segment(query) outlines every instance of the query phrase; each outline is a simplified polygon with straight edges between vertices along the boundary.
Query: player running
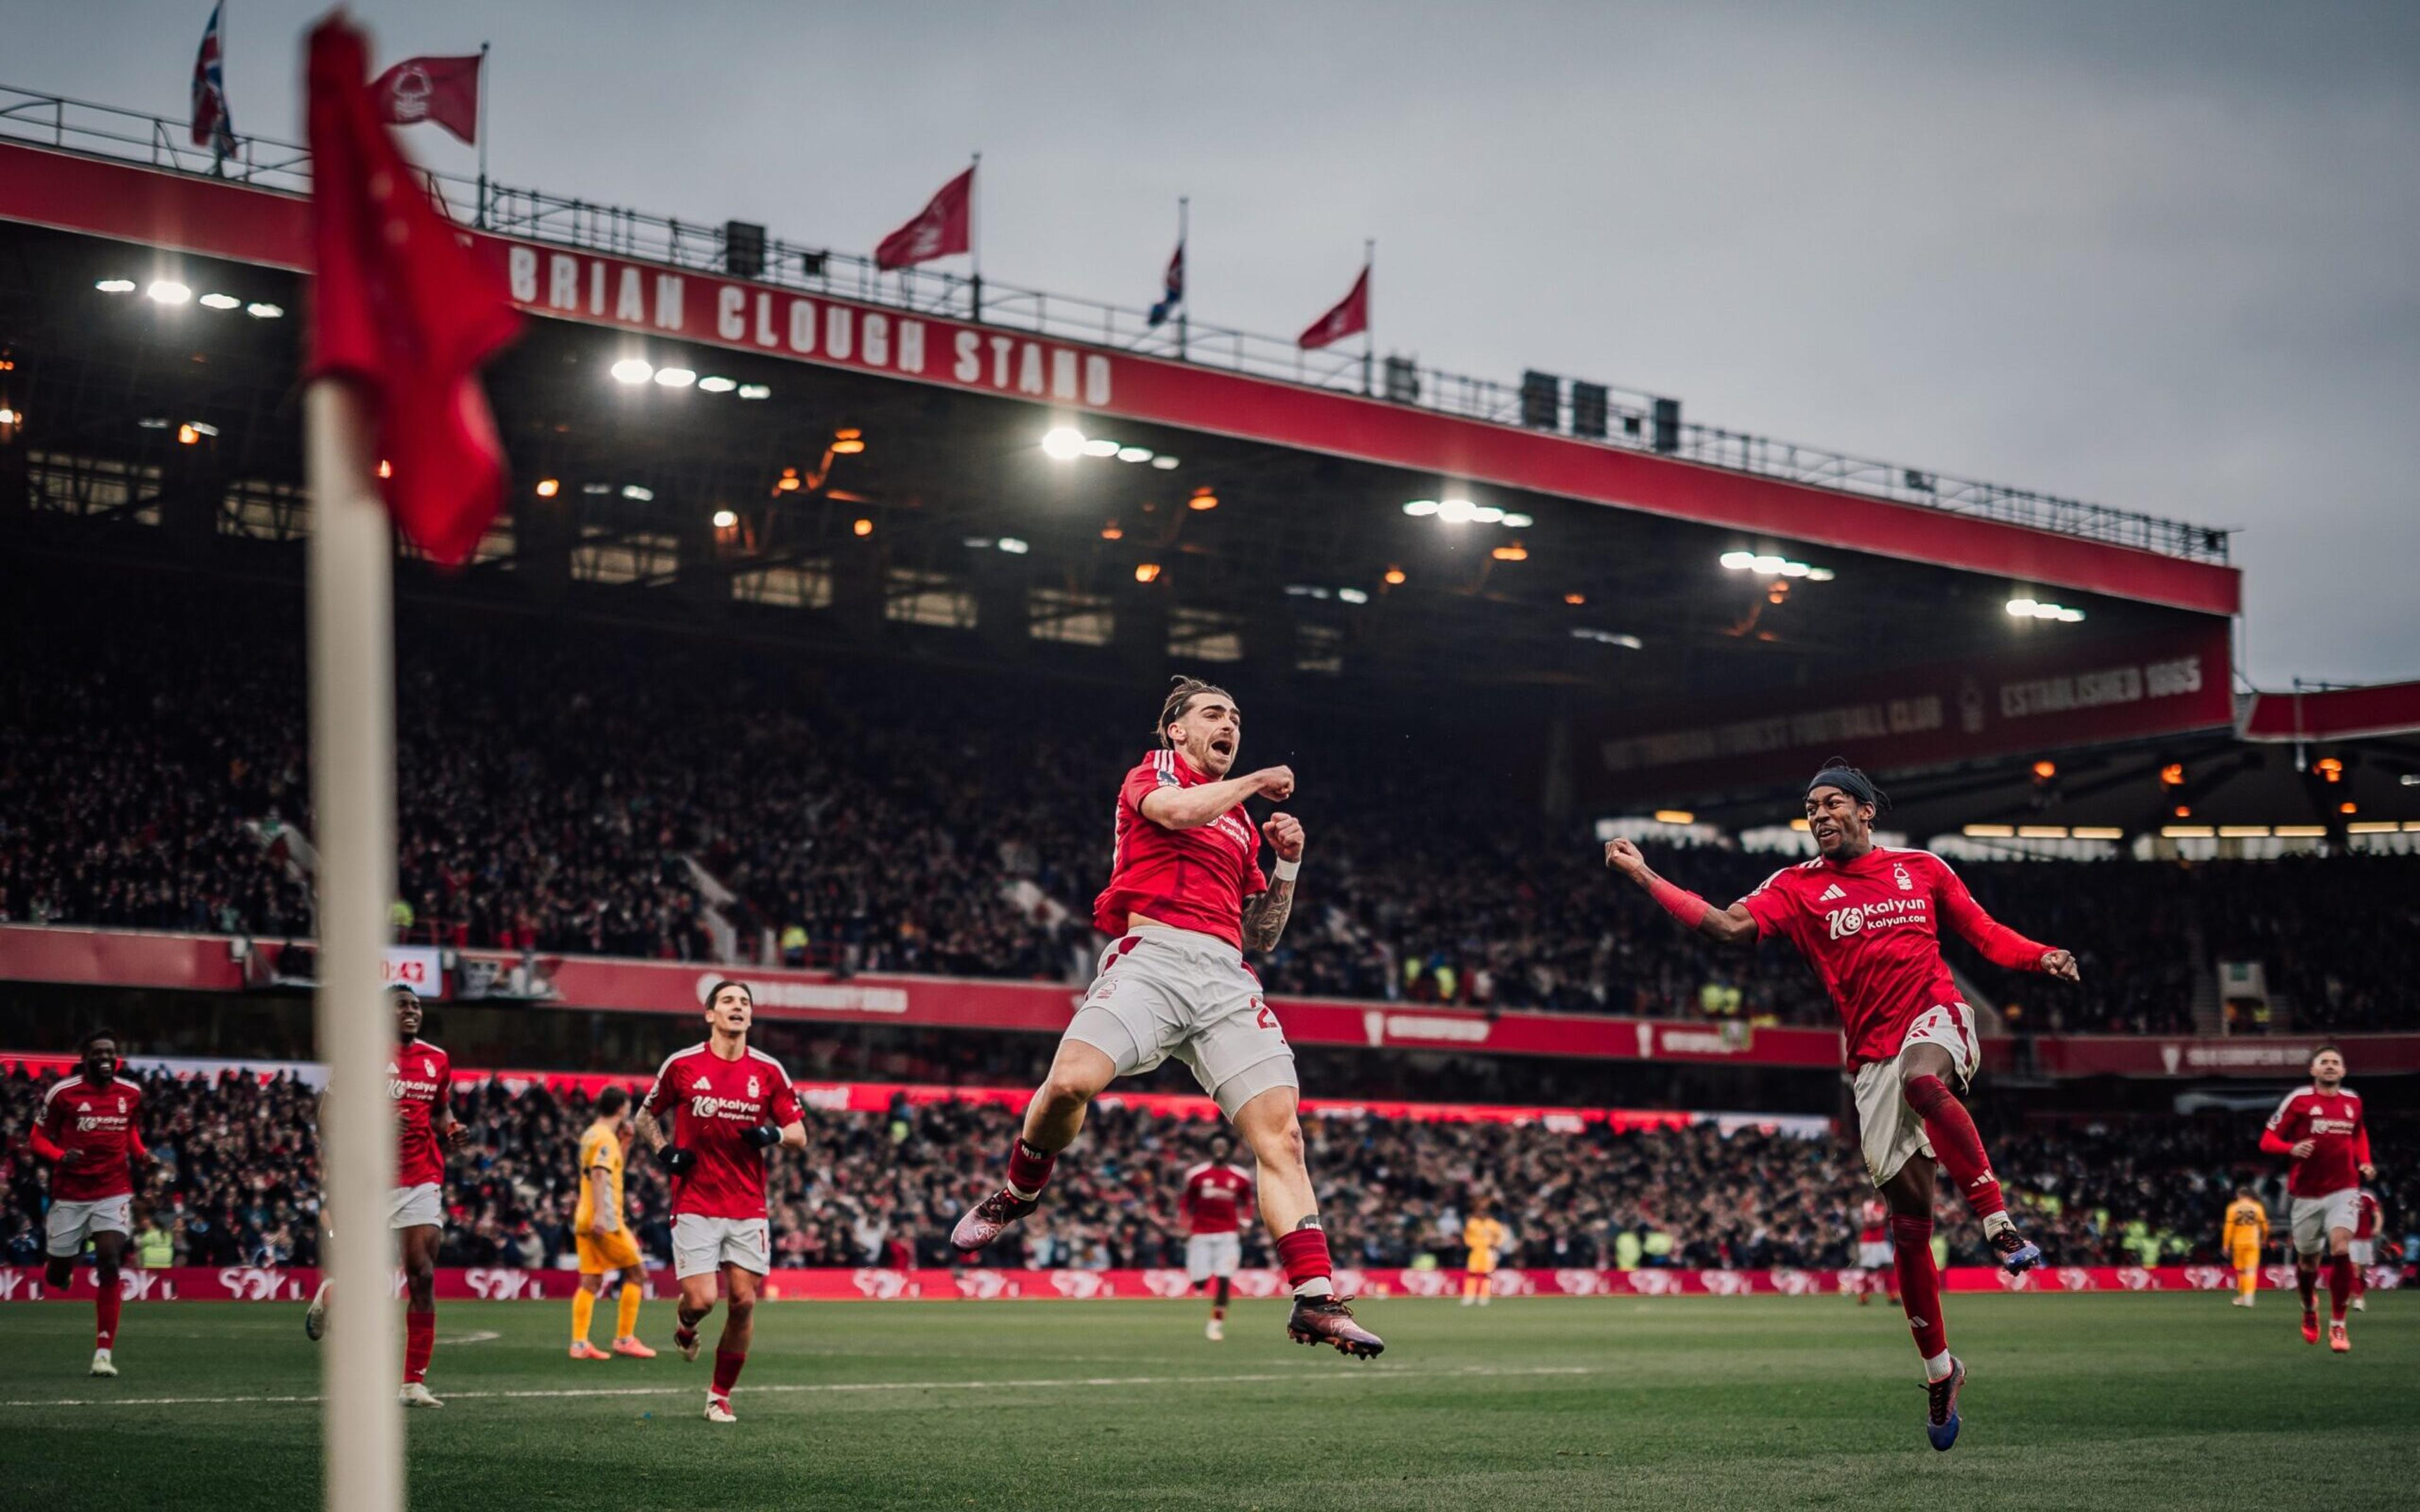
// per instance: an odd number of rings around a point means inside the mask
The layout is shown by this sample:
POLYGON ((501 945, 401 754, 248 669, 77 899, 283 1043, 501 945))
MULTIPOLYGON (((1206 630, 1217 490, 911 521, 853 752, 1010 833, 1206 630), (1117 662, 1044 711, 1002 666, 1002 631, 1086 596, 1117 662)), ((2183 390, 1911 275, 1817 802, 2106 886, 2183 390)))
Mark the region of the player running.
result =
POLYGON ((2308 1062, 2313 1082, 2288 1094, 2268 1120, 2259 1146, 2265 1153, 2289 1155, 2289 1221, 2303 1309, 2302 1334, 2307 1344, 2319 1342, 2316 1295, 2321 1249, 2328 1252, 2331 1321, 2327 1335, 2331 1350, 2341 1353, 2350 1350, 2346 1316, 2353 1295, 2352 1235, 2359 1223, 2359 1180, 2376 1178, 2361 1098, 2342 1085, 2347 1070, 2343 1054, 2335 1045, 2321 1045, 2308 1062))
POLYGON ((2349 1247, 2349 1255, 2352 1267, 2353 1295, 2350 1307, 2355 1311, 2366 1311, 2368 1269, 2376 1263, 2376 1241, 2383 1227, 2382 1205, 2375 1192, 2364 1187, 2359 1193, 2357 1224, 2349 1247))
POLYGON ((747 1361, 759 1283, 770 1269, 768 1181, 768 1150, 777 1146, 799 1151, 807 1148, 802 1114, 790 1081, 778 1060, 747 1045, 753 998, 746 984, 725 980, 710 987, 705 1011, 709 1039, 666 1057, 635 1119, 638 1134, 672 1177, 675 1267, 681 1289, 675 1341, 685 1360, 694 1361, 701 1348, 697 1326, 716 1306, 718 1273, 728 1298, 704 1415, 710 1424, 734 1424, 729 1396, 747 1361), (669 1137, 661 1121, 669 1117, 675 1127, 669 1137))
MULTIPOLYGON (((387 989, 396 1024, 397 1046, 385 1072, 398 1128, 398 1161, 389 1206, 389 1227, 398 1237, 406 1291, 406 1349, 399 1401, 408 1408, 442 1408, 425 1383, 435 1344, 435 1273, 443 1233, 444 1149, 467 1143, 471 1129, 454 1118, 450 1108, 451 1065, 446 1051, 419 1036, 425 1014, 420 997, 399 983, 387 989)), ((323 1335, 332 1298, 332 1285, 323 1282, 305 1314, 305 1332, 315 1341, 323 1335)))
POLYGON ((1253 1178, 1232 1163, 1233 1139, 1222 1131, 1210 1137, 1208 1161, 1194 1165, 1186 1173, 1179 1210, 1187 1226, 1187 1268, 1194 1291, 1213 1288, 1213 1304, 1204 1335, 1213 1342, 1223 1340, 1223 1322, 1231 1298, 1232 1281, 1240 1264, 1240 1226, 1250 1217, 1253 1201, 1253 1178))
POLYGON ((610 1353, 643 1359, 654 1358, 657 1352, 637 1339, 635 1330, 645 1280, 640 1254, 624 1220, 624 1152, 629 1134, 629 1095, 621 1087, 608 1086, 594 1102, 595 1120, 582 1134, 579 1149, 580 1193, 573 1220, 581 1280, 572 1301, 572 1340, 568 1355, 575 1360, 607 1360, 609 1352, 597 1349, 589 1340, 593 1311, 608 1273, 620 1272, 617 1321, 610 1353))
POLYGON ((1969 1085, 1980 1055, 1972 1017, 1940 952, 1940 930, 1952 927, 1995 964, 2075 980, 2079 972, 2071 953, 2033 942, 1988 918, 1947 863, 1931 852, 1878 846, 1870 835, 1875 813, 1886 802, 1866 775, 1835 758, 1809 781, 1804 807, 1819 856, 1777 872, 1726 910, 1660 878, 1627 839, 1608 842, 1605 857, 1685 926, 1725 945, 1750 946, 1768 933, 1789 938, 1820 972, 1843 1022, 1866 1166, 1887 1205, 1901 1300, 1927 1371, 1929 1440, 1937 1451, 1951 1448, 1961 1427, 1957 1403, 1966 1369, 1948 1350, 1931 1242, 1934 1158, 1947 1167, 2005 1270, 2018 1275, 2041 1262, 2041 1251, 2016 1231, 1971 1118, 1950 1085, 1969 1085))
POLYGON ((55 1292, 70 1286, 75 1265, 88 1240, 95 1254, 97 1342, 88 1373, 96 1377, 118 1376, 112 1353, 121 1314, 120 1263, 130 1237, 133 1167, 153 1162, 137 1128, 143 1096, 139 1086, 118 1077, 117 1040, 111 1030, 96 1029, 81 1041, 79 1070, 50 1088, 29 1135, 32 1153, 53 1164, 46 1238, 46 1283, 55 1292))
POLYGON ((1148 1072, 1172 1055, 1189 1067, 1257 1158, 1258 1209, 1295 1299, 1286 1332, 1297 1344, 1329 1344, 1349 1357, 1373 1358, 1385 1348, 1335 1292, 1329 1251, 1306 1163, 1297 1115, 1298 1084, 1292 1052, 1241 950, 1274 949, 1290 916, 1305 838, 1299 821, 1277 811, 1255 832, 1244 801, 1260 795, 1282 802, 1295 792, 1292 770, 1279 765, 1230 778, 1240 742, 1240 714, 1227 691, 1180 677, 1162 705, 1156 728, 1159 746, 1125 776, 1118 795, 1111 876, 1095 903, 1094 927, 1114 937, 1008 1152, 1005 1186, 966 1211, 954 1229, 953 1243, 963 1253, 978 1251, 1035 1209, 1057 1158, 1079 1133, 1089 1102, 1118 1076, 1148 1072), (1278 856, 1273 878, 1257 865, 1263 836, 1278 856))
POLYGON ((1492 1298, 1498 1255, 1510 1238, 1506 1226, 1496 1216, 1495 1203, 1482 1197, 1476 1205, 1465 1223, 1462 1238, 1466 1252, 1462 1305, 1487 1306, 1492 1298))
POLYGON ((2250 1185, 2240 1186, 2225 1213, 2221 1246, 2236 1271, 2237 1293, 2230 1304, 2247 1308, 2255 1305, 2260 1260, 2272 1231, 2270 1215, 2250 1185))
POLYGON ((1860 1274, 1856 1291, 1858 1306, 1868 1305, 1874 1290, 1881 1288, 1894 1305, 1900 1304, 1888 1223, 1889 1208, 1878 1196, 1862 1200, 1859 1210, 1856 1260, 1860 1274))

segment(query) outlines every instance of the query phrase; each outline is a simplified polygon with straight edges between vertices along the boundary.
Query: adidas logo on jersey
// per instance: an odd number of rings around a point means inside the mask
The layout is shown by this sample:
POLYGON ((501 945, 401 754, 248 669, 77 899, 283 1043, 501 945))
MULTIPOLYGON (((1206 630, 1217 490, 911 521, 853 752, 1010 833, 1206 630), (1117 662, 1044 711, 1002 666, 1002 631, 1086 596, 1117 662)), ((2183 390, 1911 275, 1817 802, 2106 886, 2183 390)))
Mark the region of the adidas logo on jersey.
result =
POLYGON ((1819 898, 1819 903, 1826 903, 1846 897, 1844 889, 1836 883, 1830 886, 1819 898))

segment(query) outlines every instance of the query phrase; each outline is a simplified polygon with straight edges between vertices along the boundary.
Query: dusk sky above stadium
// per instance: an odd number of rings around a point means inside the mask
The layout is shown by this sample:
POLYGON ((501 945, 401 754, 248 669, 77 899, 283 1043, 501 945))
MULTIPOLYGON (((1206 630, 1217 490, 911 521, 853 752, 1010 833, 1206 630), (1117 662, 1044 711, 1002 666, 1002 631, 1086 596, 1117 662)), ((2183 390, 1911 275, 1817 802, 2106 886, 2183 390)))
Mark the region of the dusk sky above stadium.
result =
MULTIPOLYGON (((1444 368, 1511 381, 1527 366, 1680 396, 1701 423, 2243 531, 2234 559, 2246 572, 2245 668, 2259 684, 2420 676, 2420 595, 2413 593, 2420 400, 2420 8, 2232 4, 1966 6, 1229 5, 1177 10, 1084 3, 804 6, 358 4, 382 61, 491 45, 490 170, 500 181, 707 222, 755 219, 792 241, 864 252, 980 149, 983 269, 992 279, 1142 307, 1156 295, 1181 193, 1192 196, 1191 291, 1197 319, 1290 335, 1343 294, 1374 236, 1376 345, 1444 368)), ((180 117, 208 0, 74 8, 8 0, 7 83, 180 117)), ((229 0, 226 78, 238 131, 299 141, 300 36, 320 5, 229 0)), ((472 151, 427 126, 403 139, 430 166, 469 173, 472 151)))

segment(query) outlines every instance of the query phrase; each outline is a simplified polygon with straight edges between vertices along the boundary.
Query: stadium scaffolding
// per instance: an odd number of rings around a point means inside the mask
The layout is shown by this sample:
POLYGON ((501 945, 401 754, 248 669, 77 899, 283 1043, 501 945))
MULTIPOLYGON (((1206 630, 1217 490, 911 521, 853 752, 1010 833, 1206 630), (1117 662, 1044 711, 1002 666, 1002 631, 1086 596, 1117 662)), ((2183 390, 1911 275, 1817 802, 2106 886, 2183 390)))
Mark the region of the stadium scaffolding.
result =
MULTIPOLYGON (((2227 563, 2231 531, 1896 464, 1679 419, 1678 402, 1632 386, 1586 384, 1539 376, 1529 384, 1506 384, 1388 357, 1302 351, 1293 340, 1191 319, 1153 327, 1141 309, 917 267, 885 273, 867 256, 767 237, 756 282, 894 308, 970 319, 1009 329, 1309 387, 1381 394, 1389 401, 1467 419, 1554 432, 1575 440, 2205 563, 2227 563)), ((306 147, 260 136, 242 137, 228 156, 191 146, 184 122, 0 84, 0 138, 297 195, 310 192, 310 156, 306 147)), ((727 227, 425 169, 427 183, 455 218, 491 233, 721 274, 731 269, 727 227)))

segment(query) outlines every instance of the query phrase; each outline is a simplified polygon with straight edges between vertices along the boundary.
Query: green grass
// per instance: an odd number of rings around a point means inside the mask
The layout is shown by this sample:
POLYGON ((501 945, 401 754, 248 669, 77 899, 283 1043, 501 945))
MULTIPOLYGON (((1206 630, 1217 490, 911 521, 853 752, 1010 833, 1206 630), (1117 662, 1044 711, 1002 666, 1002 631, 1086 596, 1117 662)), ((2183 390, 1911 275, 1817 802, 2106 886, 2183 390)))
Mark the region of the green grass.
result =
MULTIPOLYGON (((1510 1300, 1482 1312, 1428 1300, 1374 1302, 1361 1311, 1391 1347, 1366 1365, 1285 1343, 1279 1302, 1239 1304, 1222 1346, 1204 1341, 1195 1303, 775 1304, 764 1306, 734 1428, 701 1421, 705 1360, 574 1364, 562 1357, 566 1304, 464 1303, 442 1307, 433 1386, 450 1406, 408 1418, 412 1504, 420 1508, 1117 1508, 1497 1509, 1844 1507, 1863 1511, 2292 1505, 2333 1509, 2407 1505, 2420 1467, 2420 1304, 2383 1293, 2355 1321, 2356 1352, 2342 1359, 2300 1342, 2290 1300, 2269 1295, 2249 1314, 2213 1295, 1960 1296, 1949 1300, 1953 1341, 1971 1368, 1962 1443, 1941 1456, 1924 1443, 1916 1365, 1897 1310, 1834 1298, 1510 1300)), ((29 1506, 316 1507, 318 1428, 316 1406, 258 1398, 314 1394, 319 1359, 291 1305, 178 1304, 127 1309, 114 1382, 88 1380, 89 1307, 41 1304, 0 1307, 0 1505, 29 1506)), ((670 1310, 651 1302, 642 1330, 663 1346, 670 1310)))

